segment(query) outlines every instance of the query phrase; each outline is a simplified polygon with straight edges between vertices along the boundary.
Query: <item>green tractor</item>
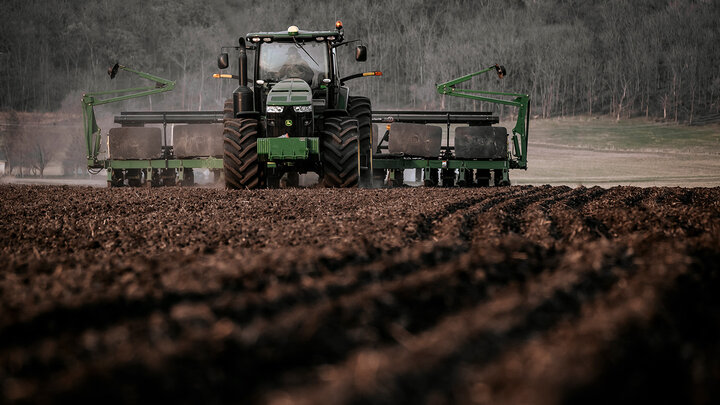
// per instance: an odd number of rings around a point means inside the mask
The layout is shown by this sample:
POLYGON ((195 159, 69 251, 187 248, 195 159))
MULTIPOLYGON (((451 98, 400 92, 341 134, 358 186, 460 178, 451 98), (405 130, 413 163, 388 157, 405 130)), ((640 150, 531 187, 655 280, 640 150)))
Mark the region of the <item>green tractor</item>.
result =
MULTIPOLYGON (((370 186, 372 181, 372 114, 370 101, 367 97, 350 96, 346 81, 359 77, 381 75, 380 71, 361 73, 341 78, 338 73, 336 49, 356 41, 344 41, 342 23, 338 21, 335 30, 321 31, 303 31, 292 25, 287 31, 250 33, 239 39, 238 54, 238 75, 218 74, 214 77, 238 79, 240 83, 224 106, 223 149, 223 166, 226 188, 235 189, 278 188, 282 177, 288 186, 297 186, 300 174, 314 172, 319 175, 320 183, 327 187, 356 187, 360 185, 370 186), (254 51, 254 69, 252 82, 248 82, 247 51, 254 51)), ((225 70, 229 65, 229 58, 224 47, 218 59, 218 67, 225 70)), ((355 61, 365 61, 367 57, 366 46, 358 45, 355 51, 355 61)))

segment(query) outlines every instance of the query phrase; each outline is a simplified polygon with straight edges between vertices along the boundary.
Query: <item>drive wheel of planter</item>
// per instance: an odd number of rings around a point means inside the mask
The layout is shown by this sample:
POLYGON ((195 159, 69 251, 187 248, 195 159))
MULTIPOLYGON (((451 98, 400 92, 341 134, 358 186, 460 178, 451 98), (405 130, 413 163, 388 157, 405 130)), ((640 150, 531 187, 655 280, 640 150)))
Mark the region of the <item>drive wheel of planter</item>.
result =
POLYGON ((365 97, 353 96, 348 97, 348 111, 349 115, 358 120, 358 132, 360 155, 360 178, 359 185, 365 187, 370 187, 373 185, 372 144, 372 111, 370 98, 365 97))
POLYGON ((332 117, 325 120, 324 129, 321 133, 321 159, 323 167, 322 185, 326 187, 357 187, 360 175, 360 169, 359 162, 360 158, 358 140, 358 121, 351 117, 332 117))
POLYGON ((181 185, 187 187, 195 185, 194 180, 194 173, 193 169, 188 168, 184 168, 183 171, 183 179, 181 185))
POLYGON ((275 189, 280 188, 281 176, 279 176, 273 173, 274 174, 268 174, 265 179, 265 184, 267 188, 271 189, 275 189))
POLYGON ((153 187, 161 187, 163 184, 162 178, 160 174, 160 169, 152 169, 152 178, 149 184, 153 187))
POLYGON ((429 177, 424 178, 424 186, 429 187, 434 187, 438 186, 439 182, 439 169, 430 169, 429 177))
POLYGON ((162 179, 162 185, 165 186, 175 186, 176 184, 176 180, 177 174, 176 169, 161 169, 160 174, 160 175, 162 179))
POLYGON ((493 172, 493 182, 495 186, 510 186, 510 182, 509 180, 505 180, 503 179, 504 171, 506 169, 494 169, 493 172))
POLYGON ((287 173, 287 177, 286 186, 289 187, 298 187, 299 185, 299 173, 295 171, 291 171, 287 173))
POLYGON ((143 185, 143 174, 141 169, 128 169, 126 172, 126 176, 128 183, 128 187, 139 187, 143 185))
POLYGON ((221 182, 222 178, 222 170, 221 170, 213 169, 215 170, 211 170, 214 184, 218 184, 221 182))
POLYGON ((386 170, 384 169, 375 169, 375 167, 372 171, 373 180, 372 178, 373 183, 372 186, 375 187, 383 187, 385 184, 386 179, 388 174, 386 170))
POLYGON ((120 170, 108 169, 112 171, 111 174, 111 179, 108 183, 108 187, 122 187, 124 182, 124 179, 122 170, 120 170))
POLYGON ((478 169, 476 175, 476 185, 479 187, 488 187, 490 186, 491 178, 491 170, 489 169, 478 169))
POLYGON ((223 143, 224 150, 223 165, 226 189, 254 189, 262 186, 261 176, 257 151, 258 119, 224 118, 223 143))
POLYGON ((454 187, 455 185, 455 179, 456 175, 454 169, 441 169, 442 187, 454 187))

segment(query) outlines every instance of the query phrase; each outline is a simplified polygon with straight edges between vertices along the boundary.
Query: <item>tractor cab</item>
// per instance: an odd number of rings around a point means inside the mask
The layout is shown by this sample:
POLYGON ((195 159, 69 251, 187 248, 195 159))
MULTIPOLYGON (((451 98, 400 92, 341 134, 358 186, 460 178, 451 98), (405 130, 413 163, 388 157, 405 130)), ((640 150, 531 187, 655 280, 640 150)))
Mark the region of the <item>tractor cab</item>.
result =
MULTIPOLYGON (((335 31, 304 31, 295 26, 288 27, 288 31, 248 33, 245 40, 255 52, 254 80, 252 84, 256 111, 269 118, 275 114, 288 113, 312 114, 316 118, 327 110, 346 110, 348 90, 341 88, 337 70, 336 48, 345 44, 342 25, 339 21, 335 31), (285 107, 298 107, 289 112, 285 107)), ((273 132, 270 126, 274 119, 268 119, 268 132, 273 132)), ((304 136, 307 131, 300 131, 296 136, 304 136)))
POLYGON ((330 79, 330 56, 326 43, 300 41, 296 43, 275 41, 261 44, 258 50, 259 60, 256 78, 269 85, 288 79, 295 78, 303 79, 312 89, 319 89, 325 79, 330 79))
MULTIPOLYGON (((332 114, 347 110, 348 89, 344 87, 337 69, 336 48, 356 41, 345 42, 342 24, 339 20, 334 30, 320 31, 304 31, 293 25, 285 31, 248 33, 244 38, 240 38, 238 47, 234 47, 240 52, 239 71, 240 86, 235 91, 234 110, 237 116, 247 115, 253 112, 261 116, 278 112, 280 107, 310 106, 315 117, 327 111, 332 114), (248 80, 246 51, 254 51, 254 68, 252 80, 248 80), (307 103, 306 91, 311 101, 307 103), (282 82, 283 86, 275 87, 282 82)), ((356 61, 366 61, 366 47, 360 44, 356 50, 356 61)), ((218 61, 218 67, 223 69, 229 66, 227 53, 222 53, 218 61)))

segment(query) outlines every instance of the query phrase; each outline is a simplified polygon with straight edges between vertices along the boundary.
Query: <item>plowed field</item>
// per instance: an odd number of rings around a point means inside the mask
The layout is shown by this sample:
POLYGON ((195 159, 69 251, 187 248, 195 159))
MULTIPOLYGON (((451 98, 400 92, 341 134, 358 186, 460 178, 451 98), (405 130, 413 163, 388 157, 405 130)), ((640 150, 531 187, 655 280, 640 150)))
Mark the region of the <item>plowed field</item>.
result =
POLYGON ((427 189, 353 190, 297 189, 234 192, 216 189, 105 189, 0 185, 0 396, 5 403, 263 403, 286 404, 353 403, 583 404, 592 403, 717 403, 720 399, 720 206, 720 188, 581 188, 528 186, 480 189, 427 189))

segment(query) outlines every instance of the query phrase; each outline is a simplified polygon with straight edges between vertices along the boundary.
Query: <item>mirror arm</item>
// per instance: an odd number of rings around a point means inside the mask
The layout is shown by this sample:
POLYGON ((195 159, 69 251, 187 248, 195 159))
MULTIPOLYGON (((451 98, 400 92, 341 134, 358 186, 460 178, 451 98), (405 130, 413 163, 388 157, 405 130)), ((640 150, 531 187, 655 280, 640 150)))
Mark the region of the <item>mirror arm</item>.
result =
POLYGON ((360 39, 355 39, 357 40, 352 40, 339 43, 337 43, 330 46, 333 48, 338 48, 338 47, 351 44, 351 43, 360 42, 362 43, 360 39))
POLYGON ((371 72, 366 72, 358 73, 344 77, 340 79, 340 85, 342 85, 347 81, 362 77, 377 76, 382 76, 382 72, 378 71, 373 71, 371 72))

